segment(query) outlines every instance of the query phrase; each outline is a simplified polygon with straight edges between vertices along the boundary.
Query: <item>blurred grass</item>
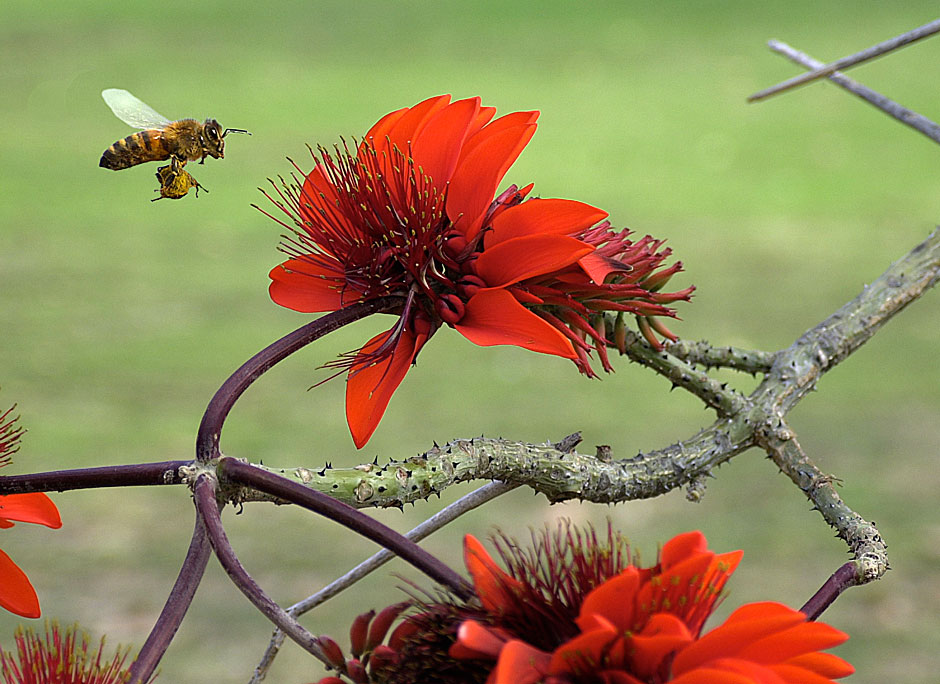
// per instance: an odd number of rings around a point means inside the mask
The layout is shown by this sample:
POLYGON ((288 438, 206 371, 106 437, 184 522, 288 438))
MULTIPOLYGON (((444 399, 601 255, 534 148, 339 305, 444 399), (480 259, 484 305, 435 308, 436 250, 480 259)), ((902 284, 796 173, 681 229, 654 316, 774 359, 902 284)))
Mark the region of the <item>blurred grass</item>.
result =
MULTIPOLYGON (((842 56, 934 19, 935 3, 624 3, 368 2, 34 3, 10 0, 0 5, 0 157, 4 200, 0 205, 0 292, 3 296, 0 407, 17 401, 29 434, 11 472, 189 457, 200 415, 213 391, 246 357, 308 319, 272 305, 266 295, 267 270, 277 262, 278 227, 250 207, 266 177, 290 171, 285 155, 305 160, 305 146, 360 134, 383 113, 435 94, 478 95, 501 111, 541 109, 540 130, 506 180, 535 183, 540 195, 578 198, 609 210, 614 223, 667 238, 699 290, 675 328, 682 336, 767 349, 779 349, 842 304, 929 233, 940 214, 936 146, 828 84, 816 84, 759 105, 745 105, 745 95, 801 71, 763 47, 768 38, 783 39, 824 61, 842 56), (169 117, 215 115, 224 125, 248 128, 254 136, 231 138, 225 161, 210 160, 195 173, 210 195, 150 204, 153 167, 110 173, 95 167, 102 149, 128 132, 98 97, 104 87, 126 87, 169 117)), ((586 446, 608 442, 619 456, 663 446, 710 422, 710 414, 642 369, 623 364, 601 383, 579 378, 569 363, 512 349, 479 349, 443 330, 423 353, 365 452, 354 451, 343 423, 341 380, 307 391, 321 376, 314 366, 360 344, 385 321, 362 323, 287 361, 250 389, 228 420, 223 440, 225 453, 286 465, 350 464, 417 453, 440 441, 482 433, 539 441, 583 430, 586 446)), ((825 616, 853 637, 839 652, 858 667, 852 682, 934 682, 940 663, 940 519, 936 516, 939 386, 935 362, 940 303, 932 292, 823 381, 792 417, 802 443, 823 469, 842 478, 846 502, 877 523, 890 545, 893 569, 882 582, 847 593, 825 616)), ((460 533, 498 525, 515 534, 559 516, 598 521, 608 516, 651 557, 659 541, 694 526, 705 530, 715 548, 746 550, 724 612, 745 601, 773 599, 799 606, 845 558, 845 552, 795 488, 755 451, 719 469, 704 501, 693 508, 680 494, 608 508, 576 504, 548 507, 543 498, 519 491, 427 543, 457 564, 460 533)), ((22 525, 3 535, 3 547, 28 571, 42 597, 44 613, 123 641, 142 643, 171 586, 189 538, 193 518, 186 491, 86 491, 55 496, 66 524, 59 532, 22 525)), ((278 601, 296 601, 371 551, 370 545, 300 511, 253 506, 237 517, 227 510, 230 535, 247 566, 278 601)), ((268 627, 211 562, 208 576, 163 665, 162 682, 245 681, 267 641, 268 627)), ((940 117, 940 93, 933 78, 940 42, 933 39, 852 71, 859 80, 932 118, 940 117)), ((343 638, 352 614, 397 600, 399 581, 387 570, 306 620, 313 631, 343 638)), ((322 670, 289 644, 268 679, 277 684, 315 680, 322 670)), ((376 516, 403 530, 438 508, 436 502, 376 516)), ((16 619, 2 615, 0 641, 7 644, 16 619)), ((728 376, 746 390, 754 381, 728 376)))

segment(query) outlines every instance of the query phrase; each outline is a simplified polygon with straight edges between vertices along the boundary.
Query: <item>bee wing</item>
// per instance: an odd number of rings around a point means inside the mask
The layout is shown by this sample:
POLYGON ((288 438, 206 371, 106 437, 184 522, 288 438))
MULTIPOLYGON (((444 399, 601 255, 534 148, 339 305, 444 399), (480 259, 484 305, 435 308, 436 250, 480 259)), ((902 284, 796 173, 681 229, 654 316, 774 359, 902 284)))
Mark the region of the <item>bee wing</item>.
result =
POLYGON ((112 89, 104 89, 101 94, 106 103, 112 110, 117 117, 129 125, 138 129, 161 128, 171 121, 160 114, 127 91, 122 89, 112 89))

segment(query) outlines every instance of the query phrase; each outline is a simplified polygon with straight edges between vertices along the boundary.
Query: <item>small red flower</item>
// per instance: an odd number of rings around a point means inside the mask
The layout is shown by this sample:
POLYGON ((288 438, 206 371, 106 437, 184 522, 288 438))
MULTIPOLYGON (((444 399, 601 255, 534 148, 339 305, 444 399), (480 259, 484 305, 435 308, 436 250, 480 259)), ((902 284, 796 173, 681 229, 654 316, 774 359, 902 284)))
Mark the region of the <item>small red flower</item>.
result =
POLYGON ((700 631, 741 556, 740 552, 718 555, 708 550, 702 533, 694 532, 676 537, 664 546, 659 564, 652 568, 627 567, 583 596, 575 623, 579 633, 554 645, 534 644, 538 636, 526 622, 546 619, 544 604, 552 600, 543 590, 502 571, 473 537, 466 538, 467 563, 486 616, 461 623, 451 655, 457 658, 495 661, 487 684, 532 684, 539 682, 558 684, 660 684, 667 681, 679 684, 823 684, 852 673, 854 669, 838 657, 818 651, 843 643, 848 636, 824 624, 807 622, 804 614, 777 603, 753 603, 736 610, 724 624, 700 638, 700 631))
POLYGON ((88 636, 74 625, 62 631, 57 624, 47 625, 44 639, 30 629, 18 628, 15 635, 16 653, 0 648, 0 669, 5 684, 124 684, 129 674, 125 665, 130 649, 119 649, 110 660, 104 656, 104 637, 96 649, 91 648, 88 636))
MULTIPOLYGON (((60 528, 62 523, 57 509, 49 497, 42 493, 0 495, 0 529, 11 528, 16 521, 40 524, 52 528, 60 528)), ((6 553, 0 550, 0 607, 21 616, 31 618, 40 617, 40 608, 37 595, 27 576, 6 553)), ((9 464, 11 455, 19 449, 19 439, 25 430, 16 425, 16 418, 9 418, 12 408, 0 416, 0 467, 9 464)))
POLYGON ((389 296, 399 297, 398 322, 331 367, 348 369, 346 407, 348 424, 358 448, 371 437, 392 396, 426 341, 445 323, 481 347, 506 344, 574 360, 581 372, 593 377, 588 355, 595 348, 605 370, 611 370, 605 354, 608 340, 602 317, 604 312, 635 314, 647 339, 659 346, 653 330, 675 339, 654 317, 675 315, 668 303, 690 298, 692 287, 669 295, 658 292, 681 265, 659 268, 671 252, 649 236, 633 243, 626 232, 613 232, 604 211, 580 202, 561 199, 525 199, 532 187, 511 187, 494 199, 503 177, 534 134, 538 112, 517 112, 493 120, 495 108, 481 106, 479 97, 453 102, 443 95, 384 116, 353 150, 345 145, 331 153, 321 147, 313 170, 301 181, 278 190, 276 204, 294 224, 282 223, 292 234, 281 247, 292 257, 271 271, 270 297, 280 305, 306 313, 334 311, 356 302, 389 296))

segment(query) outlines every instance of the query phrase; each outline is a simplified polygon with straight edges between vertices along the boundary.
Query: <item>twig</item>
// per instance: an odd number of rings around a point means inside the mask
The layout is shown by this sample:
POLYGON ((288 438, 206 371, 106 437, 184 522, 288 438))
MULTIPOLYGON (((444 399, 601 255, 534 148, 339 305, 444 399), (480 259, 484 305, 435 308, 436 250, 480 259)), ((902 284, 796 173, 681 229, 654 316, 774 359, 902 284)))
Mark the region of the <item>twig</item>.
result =
POLYGON ((158 619, 129 671, 126 684, 139 684, 148 682, 177 631, 191 603, 205 570, 211 550, 202 520, 197 514, 192 539, 177 579, 158 619))
MULTIPOLYGON (((911 110, 867 87, 839 73, 833 73, 826 78, 871 104, 902 123, 913 128, 935 142, 940 143, 940 126, 929 119, 911 110)), ((767 44, 772 50, 807 68, 813 68, 822 64, 808 55, 795 49, 788 45, 779 41, 771 41, 767 44)))
POLYGON ((728 368, 753 374, 766 372, 773 364, 775 353, 759 350, 744 349, 731 346, 714 347, 705 341, 693 341, 681 339, 675 342, 667 343, 666 350, 670 354, 688 363, 703 366, 707 369, 713 367, 728 368))
POLYGON ((177 485, 185 482, 178 469, 188 465, 192 462, 180 460, 141 464, 97 467, 55 471, 23 475, 0 476, 0 494, 58 491, 93 488, 154 485, 177 485))
POLYGON ((398 301, 397 297, 384 297, 354 304, 321 317, 276 341, 250 358, 229 377, 216 392, 209 403, 199 426, 196 445, 196 459, 201 462, 208 462, 219 457, 219 442, 223 424, 234 403, 255 380, 274 365, 306 345, 341 327, 371 314, 386 310, 389 306, 398 301))
MULTIPOLYGON (((501 495, 514 489, 518 486, 499 482, 491 482, 458 499, 405 534, 409 540, 417 542, 446 525, 465 513, 501 495)), ((384 548, 314 594, 288 607, 287 612, 296 618, 328 600, 354 584, 395 557, 390 550, 384 548)), ((254 672, 249 684, 258 684, 264 679, 284 641, 284 633, 277 628, 272 635, 270 642, 254 672)))
POLYGON ((198 515, 203 520, 210 544, 221 564, 233 582, 262 613, 303 648, 327 665, 331 664, 317 638, 305 629, 265 593, 243 567, 231 547, 222 525, 219 509, 215 498, 216 484, 213 476, 208 473, 202 473, 197 477, 193 487, 193 495, 198 515))
POLYGON ((890 39, 852 55, 844 57, 833 62, 812 67, 813 71, 789 79, 776 85, 753 94, 746 99, 750 102, 758 101, 782 92, 830 75, 839 70, 860 64, 912 43, 940 32, 940 19, 890 39))
POLYGON ((844 591, 848 588, 858 584, 856 563, 848 562, 839 568, 807 602, 800 610, 807 615, 809 620, 816 620, 832 602, 844 591))

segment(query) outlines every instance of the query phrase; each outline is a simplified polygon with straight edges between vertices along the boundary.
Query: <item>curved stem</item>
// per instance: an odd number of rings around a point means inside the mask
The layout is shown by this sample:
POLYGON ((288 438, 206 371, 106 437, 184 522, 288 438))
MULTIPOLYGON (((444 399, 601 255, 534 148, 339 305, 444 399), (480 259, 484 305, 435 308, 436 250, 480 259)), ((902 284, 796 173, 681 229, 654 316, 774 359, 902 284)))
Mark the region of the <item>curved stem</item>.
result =
POLYGON ((288 334, 257 353, 236 370, 221 386, 210 401, 200 424, 197 436, 196 451, 197 460, 207 462, 219 457, 219 443, 222 426, 233 405, 254 381, 274 365, 296 351, 319 338, 348 324, 371 314, 389 310, 391 304, 399 302, 400 297, 384 297, 378 299, 357 303, 326 315, 288 334))
POLYGON ((850 561, 841 566, 806 603, 800 610, 807 615, 808 620, 816 620, 835 600, 843 592, 850 587, 859 585, 857 574, 858 568, 856 562, 850 561))
POLYGON ((393 551, 403 559, 439 583, 447 587, 457 595, 465 599, 473 595, 472 587, 458 574, 438 559, 407 538, 350 506, 331 497, 280 476, 232 458, 222 458, 218 467, 220 474, 226 478, 238 483, 250 486, 301 506, 337 522, 393 551))
POLYGON ((76 489, 131 486, 183 484, 185 480, 180 476, 179 468, 192 462, 179 460, 140 464, 73 469, 31 474, 0 477, 0 494, 5 494, 71 490, 76 489))
MULTIPOLYGON (((489 483, 465 495, 415 527, 405 535, 408 539, 417 542, 464 514, 497 497, 518 487, 518 485, 496 481, 489 483)), ((335 596, 395 557, 394 553, 385 547, 378 552, 326 586, 319 591, 287 608, 288 614, 298 617, 335 596)), ((265 677, 279 651, 284 639, 284 633, 277 628, 272 635, 270 642, 259 663, 256 667, 249 684, 259 684, 265 677)))
POLYGON ((191 603, 205 570, 210 554, 210 548, 205 528, 199 515, 197 514, 192 539, 177 580, 155 625, 135 660, 130 667, 127 684, 141 684, 148 682, 177 631, 191 603))
POLYGON ((215 496, 218 483, 213 476, 204 473, 198 476, 193 487, 194 500, 197 512, 204 524, 212 548, 224 569, 235 584, 256 607, 270 620, 307 651, 329 666, 330 662, 324 653, 317 638, 305 629, 292 617, 270 598, 241 565, 228 540, 222 525, 219 508, 215 496))

